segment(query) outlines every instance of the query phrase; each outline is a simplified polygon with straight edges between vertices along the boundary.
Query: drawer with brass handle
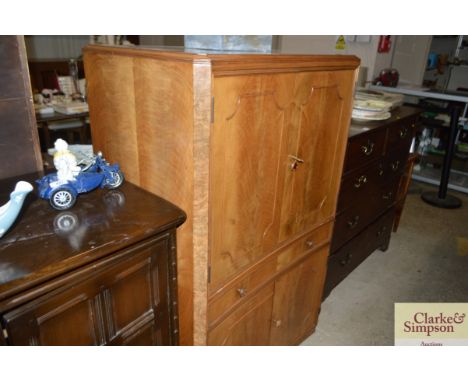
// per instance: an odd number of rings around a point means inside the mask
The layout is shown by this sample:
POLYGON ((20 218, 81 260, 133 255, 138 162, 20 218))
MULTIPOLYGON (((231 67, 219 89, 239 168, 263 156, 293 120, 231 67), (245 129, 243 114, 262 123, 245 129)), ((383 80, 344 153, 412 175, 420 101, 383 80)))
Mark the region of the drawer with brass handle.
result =
POLYGON ((416 124, 415 120, 411 120, 401 123, 396 126, 388 126, 387 151, 389 151, 398 148, 408 148, 413 137, 415 133, 416 124))
POLYGON ((376 129, 375 131, 371 131, 349 138, 346 154, 344 172, 347 173, 367 164, 374 160, 383 156, 386 134, 385 129, 376 129))
POLYGON ((342 211, 347 207, 356 204, 366 203, 370 196, 379 193, 381 188, 387 181, 388 173, 383 169, 386 167, 385 162, 382 160, 376 163, 374 162, 363 168, 349 173, 343 177, 337 207, 338 213, 342 211))
POLYGON ((375 143, 370 140, 368 140, 366 144, 362 145, 361 146, 361 151, 364 155, 369 156, 373 153, 373 151, 375 143))
POLYGON ((276 257, 272 257, 267 259, 258 265, 252 270, 227 285, 209 297, 208 316, 209 324, 215 321, 238 302, 245 300, 268 280, 271 274, 275 273, 276 263, 276 257))
POLYGON ((363 229, 377 216, 384 212, 387 208, 391 206, 394 201, 398 185, 398 182, 390 182, 378 186, 376 193, 371 195, 367 194, 358 202, 352 204, 337 215, 335 223, 331 246, 331 252, 335 251, 363 229))
POLYGON ((329 257, 326 281, 324 293, 324 298, 328 295, 333 288, 338 284, 363 261, 365 260, 370 253, 379 248, 385 248, 388 244, 390 234, 395 210, 391 209, 379 217, 374 223, 357 235, 329 257))

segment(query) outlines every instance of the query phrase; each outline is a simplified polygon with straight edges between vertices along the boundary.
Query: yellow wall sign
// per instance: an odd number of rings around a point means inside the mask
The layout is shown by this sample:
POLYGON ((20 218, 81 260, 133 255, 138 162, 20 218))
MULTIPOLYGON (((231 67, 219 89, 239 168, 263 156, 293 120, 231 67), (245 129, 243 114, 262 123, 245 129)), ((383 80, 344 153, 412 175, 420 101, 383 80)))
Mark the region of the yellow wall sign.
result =
POLYGON ((338 36, 335 47, 336 50, 342 50, 346 49, 346 41, 344 36, 343 35, 339 35, 341 36, 338 36))
POLYGON ((468 345, 468 303, 395 303, 395 345, 437 346, 450 345, 468 345))

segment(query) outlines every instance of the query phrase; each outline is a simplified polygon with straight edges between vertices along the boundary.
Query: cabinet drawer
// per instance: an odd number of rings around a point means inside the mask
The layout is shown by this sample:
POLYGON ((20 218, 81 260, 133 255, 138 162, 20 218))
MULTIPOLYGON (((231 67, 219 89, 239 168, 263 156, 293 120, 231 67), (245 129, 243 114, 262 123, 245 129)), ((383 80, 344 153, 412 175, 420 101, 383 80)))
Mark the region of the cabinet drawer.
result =
POLYGON ((378 193, 383 185, 386 181, 386 172, 384 169, 384 161, 378 161, 361 169, 350 173, 344 177, 341 185, 337 210, 338 213, 345 209, 353 204, 360 204, 366 200, 367 201, 371 195, 378 193))
POLYGON ((409 148, 407 149, 400 149, 394 150, 388 153, 385 158, 384 162, 383 171, 383 176, 388 182, 392 181, 396 181, 404 172, 409 155, 409 148))
POLYGON ((329 257, 327 274, 324 293, 324 296, 327 296, 333 288, 337 285, 375 250, 380 247, 386 245, 389 239, 393 222, 394 210, 391 209, 354 238, 343 246, 343 247, 329 257))
POLYGON ((318 248, 329 242, 331 237, 333 225, 331 222, 320 227, 305 235, 284 249, 278 252, 277 257, 277 271, 280 272, 289 265, 309 252, 314 251, 318 248))
POLYGON ((209 329, 207 344, 217 346, 225 345, 229 346, 248 345, 246 346, 263 345, 268 345, 270 340, 271 320, 274 292, 274 286, 273 282, 264 287, 253 296, 247 300, 215 326, 209 329))
POLYGON ((363 134, 358 135, 350 139, 348 145, 346 155, 344 172, 346 173, 364 165, 365 165, 371 161, 380 158, 383 154, 384 150, 386 129, 377 129, 377 130, 363 134))
POLYGON ((398 186, 398 182, 393 182, 391 183, 387 183, 381 187, 376 193, 360 204, 354 204, 339 215, 336 220, 334 228, 331 249, 332 252, 336 251, 339 247, 349 240, 359 232, 377 216, 379 216, 382 212, 393 204, 398 186))
POLYGON ((397 124, 388 127, 387 137, 387 145, 386 152, 399 148, 408 151, 415 132, 415 119, 411 119, 409 120, 405 120, 397 124))
POLYGON ((209 300, 208 307, 208 321, 209 325, 213 323, 226 312, 232 308, 237 304, 247 299, 251 294, 255 292, 269 279, 274 275, 276 266, 276 256, 271 256, 241 277, 240 277, 226 287, 220 290, 209 300))
POLYGON ((404 171, 409 153, 401 149, 392 152, 380 160, 360 169, 355 170, 343 177, 339 197, 337 211, 338 213, 350 206, 354 204, 366 203, 371 196, 379 193, 384 185, 391 183, 398 182, 404 171))

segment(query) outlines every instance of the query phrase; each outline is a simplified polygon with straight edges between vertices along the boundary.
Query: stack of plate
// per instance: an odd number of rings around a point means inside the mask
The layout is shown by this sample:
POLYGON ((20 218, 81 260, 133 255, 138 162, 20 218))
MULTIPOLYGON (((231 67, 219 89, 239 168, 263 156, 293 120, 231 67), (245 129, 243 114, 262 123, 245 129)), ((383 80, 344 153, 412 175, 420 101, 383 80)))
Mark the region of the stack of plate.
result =
POLYGON ((354 100, 352 115, 352 119, 358 121, 372 121, 385 120, 391 117, 391 113, 389 111, 391 108, 391 103, 385 101, 371 100, 354 100))

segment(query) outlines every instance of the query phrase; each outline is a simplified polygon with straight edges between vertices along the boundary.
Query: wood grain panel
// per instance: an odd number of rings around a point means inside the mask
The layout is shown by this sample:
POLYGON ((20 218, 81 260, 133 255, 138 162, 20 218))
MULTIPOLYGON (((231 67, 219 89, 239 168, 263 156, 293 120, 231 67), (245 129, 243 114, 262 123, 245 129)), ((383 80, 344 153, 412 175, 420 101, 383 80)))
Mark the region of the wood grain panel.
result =
POLYGON ((0 99, 16 98, 20 98, 24 97, 24 90, 23 75, 26 75, 21 70, 23 65, 21 61, 21 56, 19 53, 19 38, 16 36, 0 36, 0 57, 2 58, 0 61, 0 82, 2 85, 0 88, 0 99))
POLYGON ((127 178, 141 187, 168 200, 183 209, 187 215, 187 221, 178 231, 177 237, 179 282, 178 286, 180 321, 180 344, 191 344, 193 340, 193 240, 193 149, 193 72, 190 63, 145 58, 117 57, 111 55, 87 53, 85 57, 85 67, 89 84, 90 110, 93 144, 97 150, 101 149, 109 160, 119 162, 127 178))
POLYGON ((295 110, 289 130, 287 167, 283 195, 281 218, 280 241, 286 240, 304 231, 331 220, 335 212, 336 200, 339 186, 346 143, 349 120, 349 102, 343 102, 351 97, 353 86, 353 79, 352 72, 342 73, 324 72, 322 73, 305 73, 297 74, 295 92, 295 110), (302 162, 297 163, 297 167, 293 169, 294 158, 299 158, 302 162))
POLYGON ((323 288, 326 272, 326 264, 329 247, 327 247, 312 254, 299 265, 278 278, 275 284, 275 293, 272 316, 271 337, 270 345, 288 345, 297 344, 305 335, 309 335, 314 329, 317 323, 318 316, 323 288))
POLYGON ((178 258, 178 285, 180 324, 180 340, 183 345, 192 344, 193 330, 193 206, 194 199, 193 190, 194 185, 193 140, 194 129, 193 124, 193 70, 189 63, 154 60, 145 58, 135 58, 134 65, 135 96, 138 164, 140 168, 140 179, 138 184, 147 190, 168 200, 183 209, 187 215, 187 222, 179 228, 177 236, 178 258))
POLYGON ((193 199, 193 280, 194 287, 193 298, 194 333, 194 345, 206 345, 207 335, 207 311, 208 289, 207 282, 209 277, 208 273, 209 255, 209 185, 210 163, 211 117, 212 109, 211 94, 212 90, 211 69, 211 63, 207 60, 198 60, 194 63, 193 71, 194 142, 193 159, 194 172, 193 199))
POLYGON ((64 304, 44 314, 37 319, 39 328, 39 344, 50 346, 61 346, 73 344, 76 345, 96 345, 100 343, 98 324, 96 321, 93 303, 84 295, 71 300, 64 304))
POLYGON ((268 76, 227 77, 215 80, 214 90, 215 98, 215 120, 213 130, 211 162, 212 169, 211 182, 211 225, 212 229, 210 262, 212 275, 210 288, 214 289, 236 273, 252 264, 274 248, 277 240, 278 190, 282 181, 281 156, 283 149, 283 135, 288 122, 288 100, 291 87, 286 86, 291 79, 288 75, 268 76))
POLYGON ((0 179, 12 177, 42 170, 42 162, 32 97, 23 36, 0 36, 0 157, 0 162, 4 165, 0 166, 0 179))
POLYGON ((109 332, 112 337, 120 333, 126 327, 133 324, 136 320, 152 310, 153 305, 152 290, 154 287, 157 291, 157 286, 153 286, 151 280, 150 258, 146 258, 143 262, 136 264, 120 273, 115 275, 114 282, 106 291, 104 301, 108 315, 112 318, 109 322, 109 332))
POLYGON ((126 179, 136 184, 140 183, 140 168, 138 160, 138 149, 135 104, 133 58, 116 58, 112 56, 100 55, 94 55, 85 58, 85 71, 88 87, 88 100, 90 112, 90 120, 93 146, 95 151, 102 151, 108 161, 119 163, 125 175, 126 179))

